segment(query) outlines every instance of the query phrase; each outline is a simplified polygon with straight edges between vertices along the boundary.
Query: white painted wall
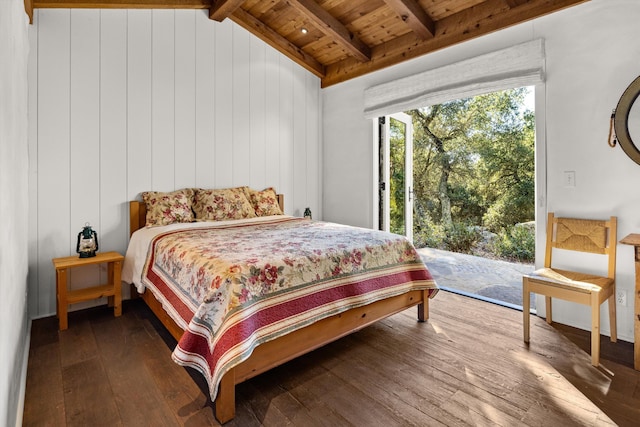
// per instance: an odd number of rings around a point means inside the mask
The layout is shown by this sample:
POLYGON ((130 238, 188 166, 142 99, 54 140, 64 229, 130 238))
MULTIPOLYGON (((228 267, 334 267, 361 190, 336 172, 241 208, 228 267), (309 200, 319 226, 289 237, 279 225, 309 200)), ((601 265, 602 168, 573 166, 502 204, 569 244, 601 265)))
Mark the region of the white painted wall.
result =
MULTIPOLYGON (((76 235, 87 221, 98 231, 100 249, 124 252, 128 241, 128 202, 145 190, 168 191, 185 187, 219 188, 246 184, 258 190, 270 185, 285 195, 285 213, 301 216, 307 205, 321 218, 320 141, 321 97, 318 79, 229 20, 219 23, 209 20, 205 11, 173 10, 36 10, 31 37, 31 54, 29 72, 29 113, 30 227, 34 232, 29 241, 29 304, 33 317, 55 314, 55 275, 50 259, 75 253, 76 235)), ((105 273, 97 268, 71 272, 71 288, 96 284, 105 273)))
POLYGON ((28 21, 22 0, 0 0, 0 296, 0 425, 8 426, 21 425, 28 349, 29 322, 27 312, 27 243, 28 227, 27 214, 28 210, 27 93, 27 63, 29 50, 28 31, 28 21))
MULTIPOLYGON (((323 90, 324 123, 323 157, 324 219, 368 227, 373 227, 373 149, 371 121, 363 117, 363 91, 368 87, 538 38, 545 38, 547 80, 536 106, 539 124, 538 143, 546 141, 546 209, 565 215, 598 216, 618 215, 619 220, 619 238, 640 231, 640 166, 630 160, 620 148, 612 149, 607 145, 610 115, 623 91, 640 73, 640 2, 633 0, 593 0, 587 3, 496 33, 492 34, 323 90), (562 180, 563 171, 576 171, 576 188, 564 188, 562 180)), ((626 307, 618 306, 618 336, 625 341, 633 341, 633 308, 634 272, 632 247, 618 244, 617 287, 626 291, 629 303, 626 307)), ((589 307, 554 301, 554 320, 585 329, 591 328, 589 307)), ((609 334, 608 310, 602 306, 602 332, 609 334)), ((545 217, 537 218, 538 227, 544 226, 545 217)), ((538 300, 538 307, 543 307, 543 302, 538 300)))

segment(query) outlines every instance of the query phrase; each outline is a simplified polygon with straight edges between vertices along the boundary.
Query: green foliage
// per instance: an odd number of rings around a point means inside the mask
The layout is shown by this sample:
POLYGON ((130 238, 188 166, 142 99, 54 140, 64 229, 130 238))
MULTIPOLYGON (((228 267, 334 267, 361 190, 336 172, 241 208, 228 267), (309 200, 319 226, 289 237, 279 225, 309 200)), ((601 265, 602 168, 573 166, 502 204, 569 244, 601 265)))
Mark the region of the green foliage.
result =
POLYGON ((451 202, 452 217, 459 221, 472 224, 481 224, 485 210, 483 207, 483 197, 478 193, 477 189, 472 187, 457 184, 449 186, 449 190, 451 202))
POLYGON ((444 240, 446 236, 445 231, 443 226, 431 222, 426 226, 422 227, 414 236, 414 242, 417 247, 427 247, 444 249, 444 240))
MULTIPOLYGON (((534 170, 534 113, 521 109, 527 89, 519 88, 440 104, 406 112, 412 116, 414 129, 414 191, 416 206, 414 214, 414 239, 418 245, 468 252, 474 246, 474 236, 464 224, 483 226, 496 233, 534 218, 535 201, 534 196, 535 179, 534 170)), ((397 204, 404 201, 404 193, 395 197, 397 204)), ((507 251, 505 242, 500 248, 509 253, 516 252, 515 247, 507 251)), ((503 240, 514 243, 519 234, 503 240)))
POLYGON ((418 216, 414 225, 414 244, 418 247, 431 247, 455 252, 466 253, 472 253, 475 246, 481 239, 481 234, 475 228, 463 223, 455 223, 448 226, 435 223, 425 216, 418 216))
POLYGON ((499 257, 521 261, 532 262, 535 258, 535 227, 520 226, 508 227, 499 233, 493 244, 493 252, 499 257))
POLYGON ((404 142, 405 127, 403 123, 391 118, 390 121, 390 178, 389 186, 390 196, 390 231, 399 234, 405 234, 404 202, 405 194, 405 146, 404 142))
POLYGON ((481 234, 475 228, 463 223, 454 223, 445 228, 445 238, 443 242, 444 248, 449 251, 461 253, 472 253, 473 248, 481 239, 481 234))
POLYGON ((491 232, 498 232, 502 229, 507 228, 521 222, 525 222, 535 217, 534 206, 533 202, 534 198, 534 183, 530 181, 518 183, 507 189, 490 205, 483 217, 484 224, 491 232))
POLYGON ((445 228, 443 225, 435 223, 430 217, 427 209, 424 208, 420 202, 416 201, 414 212, 414 244, 419 247, 443 248, 443 243, 446 237, 445 228))

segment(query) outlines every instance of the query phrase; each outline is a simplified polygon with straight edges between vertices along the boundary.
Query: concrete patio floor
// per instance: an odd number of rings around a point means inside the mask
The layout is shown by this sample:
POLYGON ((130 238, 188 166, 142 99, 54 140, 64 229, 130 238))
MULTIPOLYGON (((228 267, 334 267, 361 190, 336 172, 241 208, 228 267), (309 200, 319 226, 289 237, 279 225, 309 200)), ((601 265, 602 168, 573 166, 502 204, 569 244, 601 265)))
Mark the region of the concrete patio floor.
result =
MULTIPOLYGON (((429 248, 422 248, 418 251, 440 288, 454 290, 494 302, 502 302, 517 309, 522 309, 522 275, 534 271, 534 265, 509 262, 429 248)), ((535 298, 531 298, 531 308, 535 308, 535 298)))

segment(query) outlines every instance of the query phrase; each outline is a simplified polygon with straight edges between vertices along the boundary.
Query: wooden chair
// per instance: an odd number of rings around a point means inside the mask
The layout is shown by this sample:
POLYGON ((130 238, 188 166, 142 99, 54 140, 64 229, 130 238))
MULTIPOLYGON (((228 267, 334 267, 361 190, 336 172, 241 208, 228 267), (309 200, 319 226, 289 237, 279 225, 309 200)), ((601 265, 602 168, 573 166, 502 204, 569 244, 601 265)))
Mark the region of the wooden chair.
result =
POLYGON ((554 213, 548 213, 548 220, 544 268, 523 277, 523 301, 524 341, 528 343, 530 339, 530 292, 545 295, 546 313, 546 322, 552 324, 552 298, 558 298, 591 306, 591 356, 593 366, 599 366, 600 344, 600 305, 608 298, 611 335, 611 342, 617 342, 615 295, 615 281, 617 230, 617 219, 614 215, 608 220, 597 220, 554 217, 554 213), (562 270, 552 267, 552 254, 558 249, 601 254, 608 257, 608 269, 606 277, 581 272, 562 270))

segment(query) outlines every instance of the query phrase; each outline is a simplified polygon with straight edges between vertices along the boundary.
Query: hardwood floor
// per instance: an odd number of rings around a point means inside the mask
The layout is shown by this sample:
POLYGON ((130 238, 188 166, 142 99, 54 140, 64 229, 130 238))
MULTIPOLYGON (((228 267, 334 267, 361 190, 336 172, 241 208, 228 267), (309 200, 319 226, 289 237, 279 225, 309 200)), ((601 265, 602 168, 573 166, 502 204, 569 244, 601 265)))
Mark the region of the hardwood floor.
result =
MULTIPOLYGON (((632 369, 633 347, 628 343, 611 344, 603 336, 602 365, 598 369, 590 366, 589 333, 564 326, 555 328, 532 316, 530 348, 523 343, 521 312, 442 291, 431 303, 431 319, 426 323, 416 323, 415 309, 403 312, 241 384, 237 389, 237 416, 227 426, 343 426, 441 426, 485 425, 574 426, 638 425, 640 418, 640 373, 632 369)), ((217 425, 200 376, 173 363, 170 354, 175 343, 140 300, 125 301, 121 318, 114 318, 110 309, 100 308, 69 314, 69 330, 58 332, 55 317, 33 321, 24 417, 24 426, 130 426, 217 425)))

